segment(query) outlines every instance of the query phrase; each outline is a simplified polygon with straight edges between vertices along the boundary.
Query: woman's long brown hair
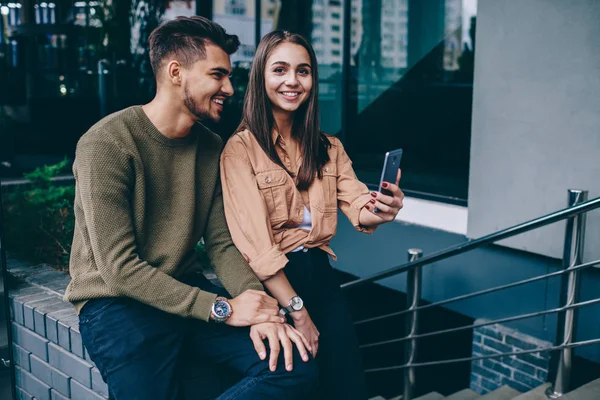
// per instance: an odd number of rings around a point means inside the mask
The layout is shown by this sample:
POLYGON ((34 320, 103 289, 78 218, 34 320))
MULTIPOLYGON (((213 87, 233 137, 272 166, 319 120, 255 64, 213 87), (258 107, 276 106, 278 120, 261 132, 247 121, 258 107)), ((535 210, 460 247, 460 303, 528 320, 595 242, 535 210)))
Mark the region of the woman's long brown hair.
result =
POLYGON ((271 160, 287 171, 292 176, 295 175, 284 166, 277 153, 272 138, 272 129, 276 125, 273 115, 271 104, 266 92, 265 79, 266 62, 271 53, 279 44, 287 42, 297 44, 305 48, 310 56, 313 85, 308 98, 295 113, 292 129, 292 135, 299 143, 303 158, 297 178, 297 187, 301 190, 308 189, 316 177, 322 180, 322 168, 329 160, 328 150, 331 144, 320 130, 318 99, 318 81, 317 60, 313 49, 309 42, 301 35, 281 30, 276 30, 264 36, 258 45, 250 75, 248 87, 245 96, 243 110, 243 119, 237 131, 248 129, 256 138, 262 148, 271 160))

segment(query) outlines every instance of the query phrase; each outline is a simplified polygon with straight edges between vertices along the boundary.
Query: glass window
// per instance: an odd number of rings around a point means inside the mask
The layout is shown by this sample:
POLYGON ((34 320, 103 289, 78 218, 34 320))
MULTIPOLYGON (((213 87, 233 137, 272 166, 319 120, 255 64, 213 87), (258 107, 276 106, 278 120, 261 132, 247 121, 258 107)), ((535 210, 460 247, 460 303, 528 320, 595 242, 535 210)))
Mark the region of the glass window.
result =
POLYGON ((379 8, 375 2, 363 2, 361 8, 351 16, 360 22, 353 22, 352 30, 360 31, 359 47, 352 47, 352 77, 356 77, 357 95, 352 98, 356 121, 350 124, 345 138, 346 144, 360 178, 374 184, 378 182, 385 152, 397 148, 404 148, 402 186, 409 191, 432 193, 466 201, 468 186, 474 52, 476 10, 477 0, 443 0, 432 2, 417 0, 386 0, 379 8), (386 6, 398 11, 386 14, 386 6))

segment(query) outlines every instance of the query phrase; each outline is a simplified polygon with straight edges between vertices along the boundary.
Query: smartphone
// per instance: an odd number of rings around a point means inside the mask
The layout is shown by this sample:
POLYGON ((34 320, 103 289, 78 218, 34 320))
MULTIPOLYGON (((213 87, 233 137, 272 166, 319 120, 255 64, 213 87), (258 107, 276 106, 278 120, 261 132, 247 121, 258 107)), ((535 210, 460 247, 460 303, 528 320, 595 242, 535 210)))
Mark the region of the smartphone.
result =
POLYGON ((382 188, 383 182, 395 183, 397 178, 398 169, 400 168, 400 162, 402 157, 403 151, 402 149, 395 149, 397 150, 390 151, 386 153, 379 186, 379 191, 384 194, 391 195, 390 191, 382 188))

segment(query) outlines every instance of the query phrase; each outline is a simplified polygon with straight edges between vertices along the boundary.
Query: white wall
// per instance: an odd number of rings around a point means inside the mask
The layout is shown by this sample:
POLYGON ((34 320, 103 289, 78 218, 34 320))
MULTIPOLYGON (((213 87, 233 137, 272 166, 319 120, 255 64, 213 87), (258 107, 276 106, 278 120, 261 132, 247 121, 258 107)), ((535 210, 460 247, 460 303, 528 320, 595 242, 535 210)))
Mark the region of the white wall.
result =
MULTIPOLYGON (((479 0, 478 5, 469 200, 468 237, 477 237, 565 207, 569 188, 588 189, 591 198, 600 196, 600 0, 479 0)), ((562 256, 564 222, 501 243, 511 247, 558 258, 562 256)), ((586 260, 600 259, 600 212, 596 211, 588 216, 586 260)))

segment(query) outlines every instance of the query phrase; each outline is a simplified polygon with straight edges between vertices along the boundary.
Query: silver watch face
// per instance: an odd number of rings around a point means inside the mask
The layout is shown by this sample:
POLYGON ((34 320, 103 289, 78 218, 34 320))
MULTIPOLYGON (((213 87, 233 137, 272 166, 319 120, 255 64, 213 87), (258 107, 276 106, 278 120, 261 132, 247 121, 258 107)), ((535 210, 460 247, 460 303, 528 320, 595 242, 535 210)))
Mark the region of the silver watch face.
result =
POLYGON ((298 296, 294 296, 290 301, 290 305, 293 310, 296 311, 300 311, 303 307, 303 300, 298 296))

